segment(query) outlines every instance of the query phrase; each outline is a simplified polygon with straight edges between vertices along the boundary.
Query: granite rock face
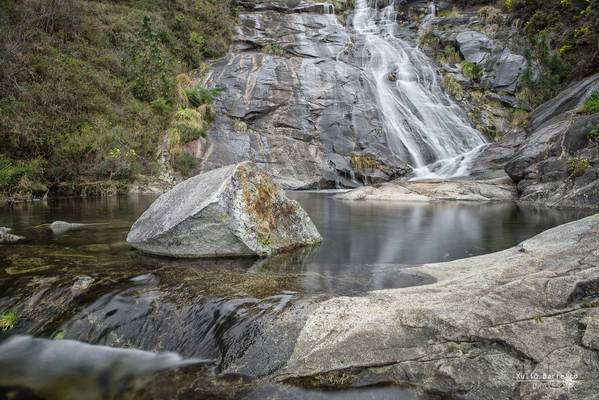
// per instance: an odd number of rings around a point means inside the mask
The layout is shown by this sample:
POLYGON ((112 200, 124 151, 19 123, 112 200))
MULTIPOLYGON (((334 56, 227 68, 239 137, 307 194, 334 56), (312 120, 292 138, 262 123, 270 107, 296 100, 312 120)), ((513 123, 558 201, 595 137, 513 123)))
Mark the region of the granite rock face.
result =
POLYGON ((599 285, 599 214, 551 229, 508 250, 486 255, 415 268, 419 272, 434 276, 439 282, 426 286, 372 292, 362 297, 337 297, 323 302, 315 309, 311 309, 284 369, 276 373, 279 380, 291 382, 311 382, 317 385, 346 385, 354 387, 392 383, 416 387, 444 398, 477 399, 529 399, 552 398, 594 399, 598 390, 599 374, 599 353, 597 349, 597 292, 599 285), (554 378, 549 380, 526 380, 535 374, 539 376, 553 374, 554 378))
POLYGON ((485 35, 476 31, 464 31, 457 34, 455 40, 460 52, 465 60, 478 64, 479 64, 486 60, 492 48, 492 41, 485 35))
POLYGON ((505 170, 518 186, 521 200, 558 207, 581 207, 588 208, 599 207, 599 143, 588 134, 599 126, 599 113, 591 114, 580 113, 581 106, 589 95, 594 91, 599 90, 599 74, 571 85, 553 99, 537 108, 531 116, 530 122, 515 154, 506 164, 505 170))
POLYGON ((186 257, 190 258, 257 255, 264 256, 320 242, 321 237, 307 214, 296 201, 288 199, 278 183, 251 162, 245 162, 213 170, 186 180, 158 198, 133 225, 127 239, 132 246, 146 253, 174 257, 186 257))
POLYGON ((336 196, 337 199, 346 200, 368 200, 422 202, 447 201, 513 201, 517 199, 517 192, 515 187, 509 179, 496 179, 477 181, 473 180, 461 181, 427 181, 417 182, 395 181, 375 186, 361 187, 336 196))
POLYGON ((195 156, 202 160, 200 170, 205 171, 250 159, 262 167, 286 188, 353 187, 368 183, 382 182, 409 172, 410 168, 389 150, 383 120, 377 108, 371 82, 365 79, 361 67, 363 63, 362 44, 354 42, 326 4, 317 4, 290 0, 244 5, 234 41, 227 56, 212 64, 206 84, 210 86, 222 87, 224 91, 215 103, 216 117, 205 140, 194 151, 195 156), (367 157, 376 166, 367 168, 355 161, 357 157, 367 157))
MULTIPOLYGON (((523 94, 524 87, 522 78, 526 71, 533 82, 539 75, 539 66, 535 61, 529 62, 523 56, 525 49, 519 29, 512 22, 510 15, 501 13, 498 9, 489 17, 475 8, 466 7, 460 11, 460 16, 438 17, 431 18, 420 31, 420 42, 423 49, 429 56, 437 61, 446 81, 454 84, 451 90, 455 98, 466 111, 473 126, 490 138, 496 139, 508 136, 520 130, 531 107, 523 94), (460 62, 454 57, 446 57, 456 51, 459 55, 460 62)), ((444 4, 444 10, 452 11, 453 5, 444 4)), ((486 159, 498 159, 486 151, 486 159)))

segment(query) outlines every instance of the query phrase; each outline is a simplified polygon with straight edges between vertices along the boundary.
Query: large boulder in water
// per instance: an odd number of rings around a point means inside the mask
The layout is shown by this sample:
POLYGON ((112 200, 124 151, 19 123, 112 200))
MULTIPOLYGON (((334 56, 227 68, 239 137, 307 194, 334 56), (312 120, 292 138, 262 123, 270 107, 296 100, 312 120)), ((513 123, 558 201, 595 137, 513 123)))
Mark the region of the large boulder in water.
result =
POLYGON ((159 197, 131 228, 127 240, 132 246, 147 253, 175 257, 212 257, 257 255, 264 256, 320 242, 322 238, 307 214, 296 201, 288 199, 280 186, 272 178, 249 161, 224 167, 190 178, 159 197))

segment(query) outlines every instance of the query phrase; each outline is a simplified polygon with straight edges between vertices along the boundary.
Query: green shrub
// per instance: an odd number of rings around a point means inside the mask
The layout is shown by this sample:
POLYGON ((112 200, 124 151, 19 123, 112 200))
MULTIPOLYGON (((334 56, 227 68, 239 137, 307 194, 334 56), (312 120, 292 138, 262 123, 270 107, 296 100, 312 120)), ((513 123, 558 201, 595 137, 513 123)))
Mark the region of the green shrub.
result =
POLYGON ((7 331, 13 329, 17 322, 18 318, 17 314, 14 312, 8 312, 1 315, 0 316, 0 330, 5 331, 7 331))
MULTIPOLYGON (((565 75, 565 82, 575 79, 579 79, 595 72, 599 71, 599 55, 597 51, 597 44, 599 40, 599 8, 594 0, 578 0, 574 1, 554 0, 511 0, 508 7, 508 11, 513 12, 514 16, 523 22, 525 33, 530 42, 534 44, 536 38, 542 33, 546 42, 547 48, 558 54, 558 49, 563 49, 561 57, 565 63, 569 65, 569 69, 565 75)), ((541 61, 544 68, 546 63, 541 61)))
POLYGON ((511 126, 512 130, 515 130, 522 127, 526 125, 529 119, 529 114, 530 113, 525 110, 521 109, 514 109, 511 116, 511 126))
POLYGON ((449 18, 450 17, 459 17, 460 15, 456 7, 454 7, 450 10, 441 10, 438 14, 439 17, 449 18))
POLYGON ((442 82, 445 89, 448 94, 456 99, 461 101, 464 97, 464 90, 462 86, 457 82, 453 76, 449 74, 445 74, 442 82))
POLYGON ((433 49, 435 51, 437 51, 439 47, 440 41, 438 37, 433 33, 432 29, 428 29, 422 36, 420 36, 419 42, 422 47, 425 47, 433 49))
POLYGON ((480 79, 481 72, 479 68, 475 63, 468 61, 463 61, 461 64, 461 69, 463 74, 467 77, 476 81, 480 79))
POLYGON ((167 100, 163 98, 159 98, 154 100, 150 103, 153 108, 153 109, 162 114, 168 114, 172 111, 172 107, 168 100, 167 100))
POLYGON ((36 182, 40 180, 43 174, 44 166, 44 161, 39 158, 31 160, 11 160, 4 155, 0 155, 0 191, 11 194, 17 191, 19 187, 25 184, 29 184, 31 186, 30 182, 36 182))
POLYGON ((263 47, 263 52, 267 54, 278 55, 276 56, 281 56, 285 54, 285 51, 281 44, 277 43, 272 43, 263 47))
POLYGON ((501 22, 501 10, 493 6, 489 5, 490 6, 485 6, 479 9, 478 13, 481 18, 487 23, 497 23, 501 22))
MULTIPOLYGON (((0 0, 0 153, 10 160, 10 169, 4 164, 2 174, 11 191, 20 191, 19 186, 31 188, 38 181, 53 188, 66 184, 77 189, 92 183, 109 179, 130 180, 138 173, 150 175, 159 172, 157 150, 163 134, 171 125, 177 110, 189 104, 184 92, 177 93, 176 76, 182 72, 196 69, 203 72, 206 58, 222 56, 226 51, 236 19, 236 11, 232 0, 137 0, 131 1, 87 0, 0 0), (41 175, 19 172, 33 160, 42 160, 41 175), (119 157, 109 156, 114 148, 120 149, 119 157)), ((0 191, 8 192, 6 183, 0 191)))
POLYGON ((593 129, 587 133, 587 138, 591 141, 597 141, 599 138, 599 129, 593 129))
POLYGON ((159 35, 153 27, 152 19, 146 15, 143 19, 142 28, 138 38, 133 44, 131 50, 132 56, 129 65, 130 66, 129 75, 132 81, 134 94, 141 100, 150 101, 160 98, 172 98, 174 87, 174 70, 173 61, 168 55, 166 50, 162 44, 159 35))
POLYGON ((186 90, 185 93, 190 105, 194 107, 198 107, 205 104, 211 105, 214 101, 214 99, 222 93, 224 89, 220 88, 207 88, 204 84, 199 83, 194 86, 186 90))
POLYGON ((350 161, 351 165, 355 168, 362 169, 372 169, 377 168, 381 165, 379 161, 374 158, 367 156, 361 156, 355 155, 350 157, 350 161))
POLYGON ((582 107, 582 112, 588 114, 599 113, 599 90, 595 91, 593 91, 590 96, 586 99, 582 107))
POLYGON ((527 50, 524 54, 527 60, 528 65, 522 74, 522 91, 521 95, 526 101, 535 106, 541 104, 555 96, 567 81, 571 70, 571 66, 558 51, 550 47, 549 30, 543 30, 532 36, 533 43, 532 50, 527 50), (539 61, 541 66, 538 76, 533 80, 533 71, 531 67, 533 59, 539 61))
POLYGON ((235 118, 234 117, 232 126, 234 131, 238 133, 242 133, 246 132, 248 128, 246 122, 245 122, 238 118, 235 118))
POLYGON ((174 127, 179 132, 179 136, 181 143, 188 143, 201 137, 205 137, 205 120, 203 115, 195 109, 187 108, 183 108, 178 110, 173 120, 174 127))
POLYGON ((197 164, 197 159, 191 155, 183 151, 174 158, 174 168, 178 171, 185 177, 190 175, 197 164))
POLYGON ((513 0, 505 0, 505 7, 506 11, 511 12, 513 11, 513 0))
POLYGON ((452 46, 448 45, 442 50, 441 55, 441 62, 445 64, 459 64, 462 60, 460 55, 456 49, 452 46))
POLYGON ((583 174, 590 169, 591 165, 589 160, 584 158, 578 157, 571 157, 568 162, 569 172, 574 176, 579 176, 583 174))

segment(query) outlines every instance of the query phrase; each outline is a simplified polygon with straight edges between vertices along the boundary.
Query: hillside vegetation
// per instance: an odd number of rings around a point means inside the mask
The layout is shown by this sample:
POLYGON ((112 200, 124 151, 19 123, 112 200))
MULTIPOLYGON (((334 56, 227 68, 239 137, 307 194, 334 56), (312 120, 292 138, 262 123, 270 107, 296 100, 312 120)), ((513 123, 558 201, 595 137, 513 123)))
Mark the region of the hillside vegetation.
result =
MULTIPOLYGON (((155 176, 160 173, 159 153, 165 131, 172 168, 184 175, 193 168, 195 159, 181 150, 184 143, 202 136, 212 116, 211 103, 214 97, 227 94, 203 87, 190 77, 190 71, 201 71, 206 68, 205 60, 223 55, 226 51, 238 14, 233 0, 0 0, 0 192, 10 197, 25 199, 51 191, 63 193, 98 193, 115 190, 142 175, 155 176)), ((599 0, 453 0, 457 7, 490 5, 509 13, 510 19, 523 33, 526 58, 540 61, 539 77, 533 70, 525 71, 524 90, 529 104, 536 105, 552 97, 569 82, 599 71, 599 0)), ((351 7, 352 1, 334 0, 339 13, 345 15, 351 7)))
POLYGON ((490 5, 500 8, 513 15, 513 22, 518 24, 526 39, 526 47, 525 56, 530 59, 538 60, 541 65, 540 79, 534 82, 529 70, 524 83, 528 84, 529 100, 532 104, 539 104, 551 98, 567 83, 599 71, 599 0, 468 0, 453 0, 457 6, 490 5))
MULTIPOLYGON (((186 72, 202 68, 204 60, 222 55, 226 50, 236 18, 236 9, 230 0, 126 0, 122 1, 46 0, 0 0, 0 191, 14 197, 26 197, 51 189, 76 192, 85 188, 99 191, 132 180, 139 174, 158 174, 157 152, 163 131, 169 130, 169 141, 178 142, 173 136, 181 132, 182 120, 193 127, 185 131, 197 136, 202 134, 202 114, 195 109, 197 104, 189 105, 185 94, 204 89, 194 86, 186 72)), ((174 166, 184 170, 191 166, 181 151, 172 158, 174 166)))

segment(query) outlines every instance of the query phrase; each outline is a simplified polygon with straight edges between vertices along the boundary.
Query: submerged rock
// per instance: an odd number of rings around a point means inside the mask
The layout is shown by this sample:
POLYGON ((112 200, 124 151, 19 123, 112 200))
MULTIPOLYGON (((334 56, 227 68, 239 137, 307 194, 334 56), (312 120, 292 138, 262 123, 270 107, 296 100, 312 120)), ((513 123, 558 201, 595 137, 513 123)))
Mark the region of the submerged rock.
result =
POLYGON ((174 257, 212 257, 257 255, 264 256, 320 242, 321 237, 307 214, 296 201, 288 199, 280 186, 269 176, 249 161, 239 164, 223 167, 186 180, 158 198, 131 228, 127 240, 132 246, 147 253, 174 257))
POLYGON ((84 225, 85 224, 75 223, 71 223, 63 221, 53 221, 49 226, 53 233, 59 235, 71 230, 81 229, 84 225))
POLYGON ((25 239, 24 237, 8 233, 13 229, 5 227, 0 227, 0 244, 12 244, 25 239))

